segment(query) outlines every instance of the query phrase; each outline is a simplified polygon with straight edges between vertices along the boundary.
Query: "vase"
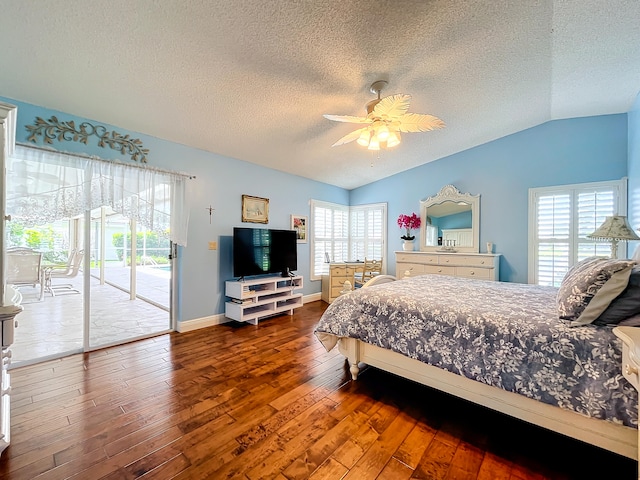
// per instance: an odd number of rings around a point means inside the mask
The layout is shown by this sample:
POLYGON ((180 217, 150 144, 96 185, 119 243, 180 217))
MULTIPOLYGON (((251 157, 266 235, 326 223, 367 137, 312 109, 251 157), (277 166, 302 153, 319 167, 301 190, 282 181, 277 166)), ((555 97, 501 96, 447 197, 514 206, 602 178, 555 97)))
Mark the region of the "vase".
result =
POLYGON ((414 249, 414 240, 404 240, 403 243, 403 250, 406 251, 413 251, 414 249))

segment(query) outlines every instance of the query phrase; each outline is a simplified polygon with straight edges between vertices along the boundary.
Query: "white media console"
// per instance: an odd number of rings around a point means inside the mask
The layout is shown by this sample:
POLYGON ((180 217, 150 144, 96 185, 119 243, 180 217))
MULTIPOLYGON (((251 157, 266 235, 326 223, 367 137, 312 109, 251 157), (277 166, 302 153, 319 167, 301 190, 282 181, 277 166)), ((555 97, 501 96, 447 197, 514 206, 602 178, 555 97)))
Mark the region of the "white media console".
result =
POLYGON ((225 317, 241 322, 247 322, 257 326, 259 320, 268 317, 285 313, 292 315, 294 309, 303 305, 303 294, 294 291, 303 287, 303 276, 297 276, 285 277, 279 276, 251 279, 225 281, 225 295, 231 299, 225 303, 225 317))

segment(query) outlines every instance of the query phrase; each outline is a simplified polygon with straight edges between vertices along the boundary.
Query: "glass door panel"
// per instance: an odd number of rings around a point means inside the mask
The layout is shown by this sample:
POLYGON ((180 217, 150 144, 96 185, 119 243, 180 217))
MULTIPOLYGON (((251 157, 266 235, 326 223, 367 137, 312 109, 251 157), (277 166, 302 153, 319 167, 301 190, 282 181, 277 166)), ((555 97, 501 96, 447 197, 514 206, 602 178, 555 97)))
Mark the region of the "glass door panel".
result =
POLYGON ((9 223, 8 236, 8 249, 28 249, 38 253, 41 260, 39 277, 40 282, 20 285, 18 288, 23 297, 22 305, 24 309, 18 318, 19 327, 15 331, 15 340, 13 348, 13 365, 25 365, 82 351, 84 330, 83 308, 84 292, 82 277, 82 264, 77 263, 76 253, 82 250, 82 236, 78 235, 79 219, 67 219, 44 225, 29 227, 25 227, 17 219, 9 223))
POLYGON ((148 232, 137 230, 135 222, 104 207, 91 212, 91 292, 89 314, 89 348, 92 349, 148 336, 170 330, 170 291, 171 273, 168 258, 169 249, 158 243, 154 236, 148 232))

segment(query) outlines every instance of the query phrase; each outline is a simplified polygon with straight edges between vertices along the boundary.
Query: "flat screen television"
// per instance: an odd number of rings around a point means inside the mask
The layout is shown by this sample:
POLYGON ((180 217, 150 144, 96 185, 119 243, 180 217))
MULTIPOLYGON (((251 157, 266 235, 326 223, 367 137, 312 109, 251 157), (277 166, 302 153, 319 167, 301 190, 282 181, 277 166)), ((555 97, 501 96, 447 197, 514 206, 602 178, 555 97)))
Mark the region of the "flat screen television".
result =
POLYGON ((244 277, 248 276, 279 273, 284 277, 288 277, 292 271, 297 270, 297 239, 295 230, 283 230, 260 228, 234 227, 233 236, 233 277, 244 277))

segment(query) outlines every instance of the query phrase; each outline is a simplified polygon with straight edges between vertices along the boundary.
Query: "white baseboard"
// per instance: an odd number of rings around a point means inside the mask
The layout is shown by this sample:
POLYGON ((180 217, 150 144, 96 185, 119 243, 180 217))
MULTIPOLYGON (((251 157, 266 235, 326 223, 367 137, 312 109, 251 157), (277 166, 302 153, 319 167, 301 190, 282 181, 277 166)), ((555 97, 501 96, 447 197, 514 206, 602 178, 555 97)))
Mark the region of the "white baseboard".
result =
POLYGON ((182 333, 225 323, 231 321, 231 320, 225 317, 224 314, 218 314, 216 315, 178 322, 177 327, 178 332, 182 333))
POLYGON ((310 303, 316 301, 320 301, 321 299, 321 292, 317 292, 319 293, 310 294, 305 296, 303 296, 303 304, 306 303, 310 303))
MULTIPOLYGON (((215 315, 189 320, 178 322, 176 331, 182 333, 217 325, 226 323, 232 320, 225 317, 223 313, 215 315)), ((304 296, 303 297, 303 304, 321 300, 321 292, 320 292, 304 296)))

